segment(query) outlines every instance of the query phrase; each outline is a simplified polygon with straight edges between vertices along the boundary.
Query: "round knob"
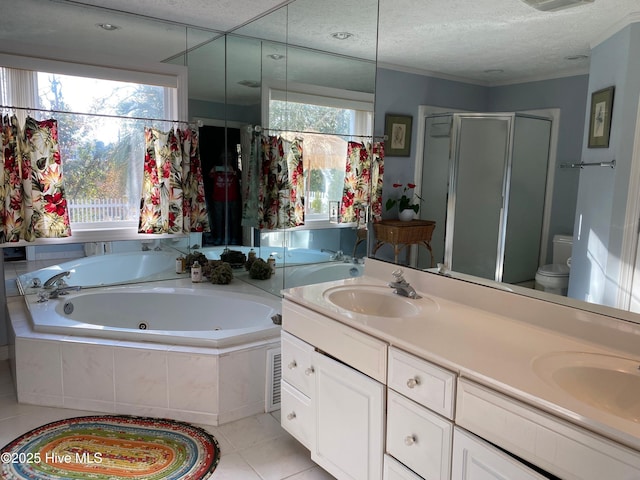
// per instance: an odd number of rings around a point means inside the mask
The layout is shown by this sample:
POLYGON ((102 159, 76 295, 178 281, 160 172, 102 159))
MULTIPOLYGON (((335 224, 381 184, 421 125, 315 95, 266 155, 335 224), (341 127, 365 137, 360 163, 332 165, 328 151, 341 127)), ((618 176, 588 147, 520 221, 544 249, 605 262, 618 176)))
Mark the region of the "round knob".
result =
POLYGON ((413 435, 409 435, 411 436, 407 436, 404 441, 405 445, 410 446, 416 443, 417 442, 417 438, 413 435))
POLYGON ((287 417, 288 420, 292 420, 296 418, 296 416, 295 412, 292 412, 288 414, 287 417))
POLYGON ((310 367, 305 370, 305 375, 310 376, 315 372, 314 368, 312 367, 310 367))
POLYGON ((291 361, 288 365, 288 368, 291 369, 295 369, 297 366, 297 364, 295 360, 291 361))
POLYGON ((407 382, 407 387, 411 389, 415 388, 416 386, 420 384, 420 382, 419 378, 415 377, 414 378, 410 378, 407 382))

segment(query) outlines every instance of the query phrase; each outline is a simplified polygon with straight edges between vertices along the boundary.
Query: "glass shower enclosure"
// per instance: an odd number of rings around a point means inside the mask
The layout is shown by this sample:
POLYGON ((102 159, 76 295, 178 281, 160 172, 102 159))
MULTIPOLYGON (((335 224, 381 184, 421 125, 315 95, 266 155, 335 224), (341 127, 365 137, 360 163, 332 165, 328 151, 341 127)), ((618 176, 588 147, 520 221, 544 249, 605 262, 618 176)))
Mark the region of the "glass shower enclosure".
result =
MULTIPOLYGON (((453 271, 502 282, 518 284, 533 280, 540 263, 541 236, 544 213, 551 128, 551 120, 518 113, 453 113, 427 116, 421 195, 423 199, 420 216, 444 227, 433 232, 432 245, 436 262, 442 263, 453 271)), ((418 268, 427 268, 425 255, 418 254, 418 268)))

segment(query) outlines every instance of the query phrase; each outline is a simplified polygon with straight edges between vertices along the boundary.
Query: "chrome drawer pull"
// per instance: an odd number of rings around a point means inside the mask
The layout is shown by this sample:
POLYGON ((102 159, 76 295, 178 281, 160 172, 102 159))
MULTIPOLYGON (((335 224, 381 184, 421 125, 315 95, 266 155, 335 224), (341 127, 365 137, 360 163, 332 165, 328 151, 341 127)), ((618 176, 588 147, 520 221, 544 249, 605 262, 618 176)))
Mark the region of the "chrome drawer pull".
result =
POLYGON ((311 366, 305 370, 305 375, 310 376, 315 372, 314 367, 311 366))
POLYGON ((405 445, 410 446, 416 443, 417 441, 417 439, 415 435, 409 435, 411 436, 407 436, 404 440, 405 445))
POLYGON ((291 369, 295 369, 297 366, 297 364, 295 360, 293 360, 288 364, 288 368, 291 369))
POLYGON ((287 415, 287 419, 291 421, 292 420, 296 418, 296 416, 295 412, 292 412, 287 415))
POLYGON ((410 379, 407 382, 407 387, 411 389, 412 389, 419 385, 420 383, 420 382, 419 378, 415 377, 410 379))

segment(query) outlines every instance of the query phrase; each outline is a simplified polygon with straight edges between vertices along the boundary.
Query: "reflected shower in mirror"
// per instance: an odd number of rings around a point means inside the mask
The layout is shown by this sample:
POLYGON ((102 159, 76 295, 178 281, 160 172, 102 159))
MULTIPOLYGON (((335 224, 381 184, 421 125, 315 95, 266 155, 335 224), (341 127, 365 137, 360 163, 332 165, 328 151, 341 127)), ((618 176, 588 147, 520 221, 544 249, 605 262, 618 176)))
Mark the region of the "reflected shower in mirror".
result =
MULTIPOLYGON (((532 286, 540 262, 543 226, 545 215, 545 198, 551 128, 551 120, 513 113, 509 114, 454 113, 427 117, 425 124, 425 138, 421 193, 424 203, 419 216, 426 220, 435 220, 437 225, 445 225, 432 238, 431 243, 436 261, 457 272, 497 281, 532 286)), ((418 251, 418 268, 428 268, 432 260, 418 251)))

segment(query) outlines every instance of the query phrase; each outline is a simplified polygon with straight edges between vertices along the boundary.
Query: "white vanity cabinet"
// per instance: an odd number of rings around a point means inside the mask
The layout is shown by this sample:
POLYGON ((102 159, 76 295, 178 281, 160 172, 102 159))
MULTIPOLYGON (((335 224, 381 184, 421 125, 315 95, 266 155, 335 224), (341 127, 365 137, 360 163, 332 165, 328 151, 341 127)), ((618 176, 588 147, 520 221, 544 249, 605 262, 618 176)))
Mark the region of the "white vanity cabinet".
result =
MULTIPOLYGON (((423 478, 431 480, 449 480, 451 470, 451 453, 453 437, 453 422, 456 375, 431 363, 390 346, 389 353, 388 403, 387 418, 386 452, 423 478)), ((389 473, 385 480, 395 478, 389 473)))
POLYGON ((284 300, 283 306, 282 359, 283 368, 281 418, 282 426, 310 450, 312 460, 339 480, 381 480, 383 471, 385 400, 386 360, 387 344, 310 310, 284 300))
MULTIPOLYGON (((640 453, 602 437, 486 387, 465 379, 458 379, 456 424, 540 468, 565 480, 599 480, 608 479, 625 480, 640 479, 640 453)), ((479 476, 478 478, 493 478, 479 476)))

